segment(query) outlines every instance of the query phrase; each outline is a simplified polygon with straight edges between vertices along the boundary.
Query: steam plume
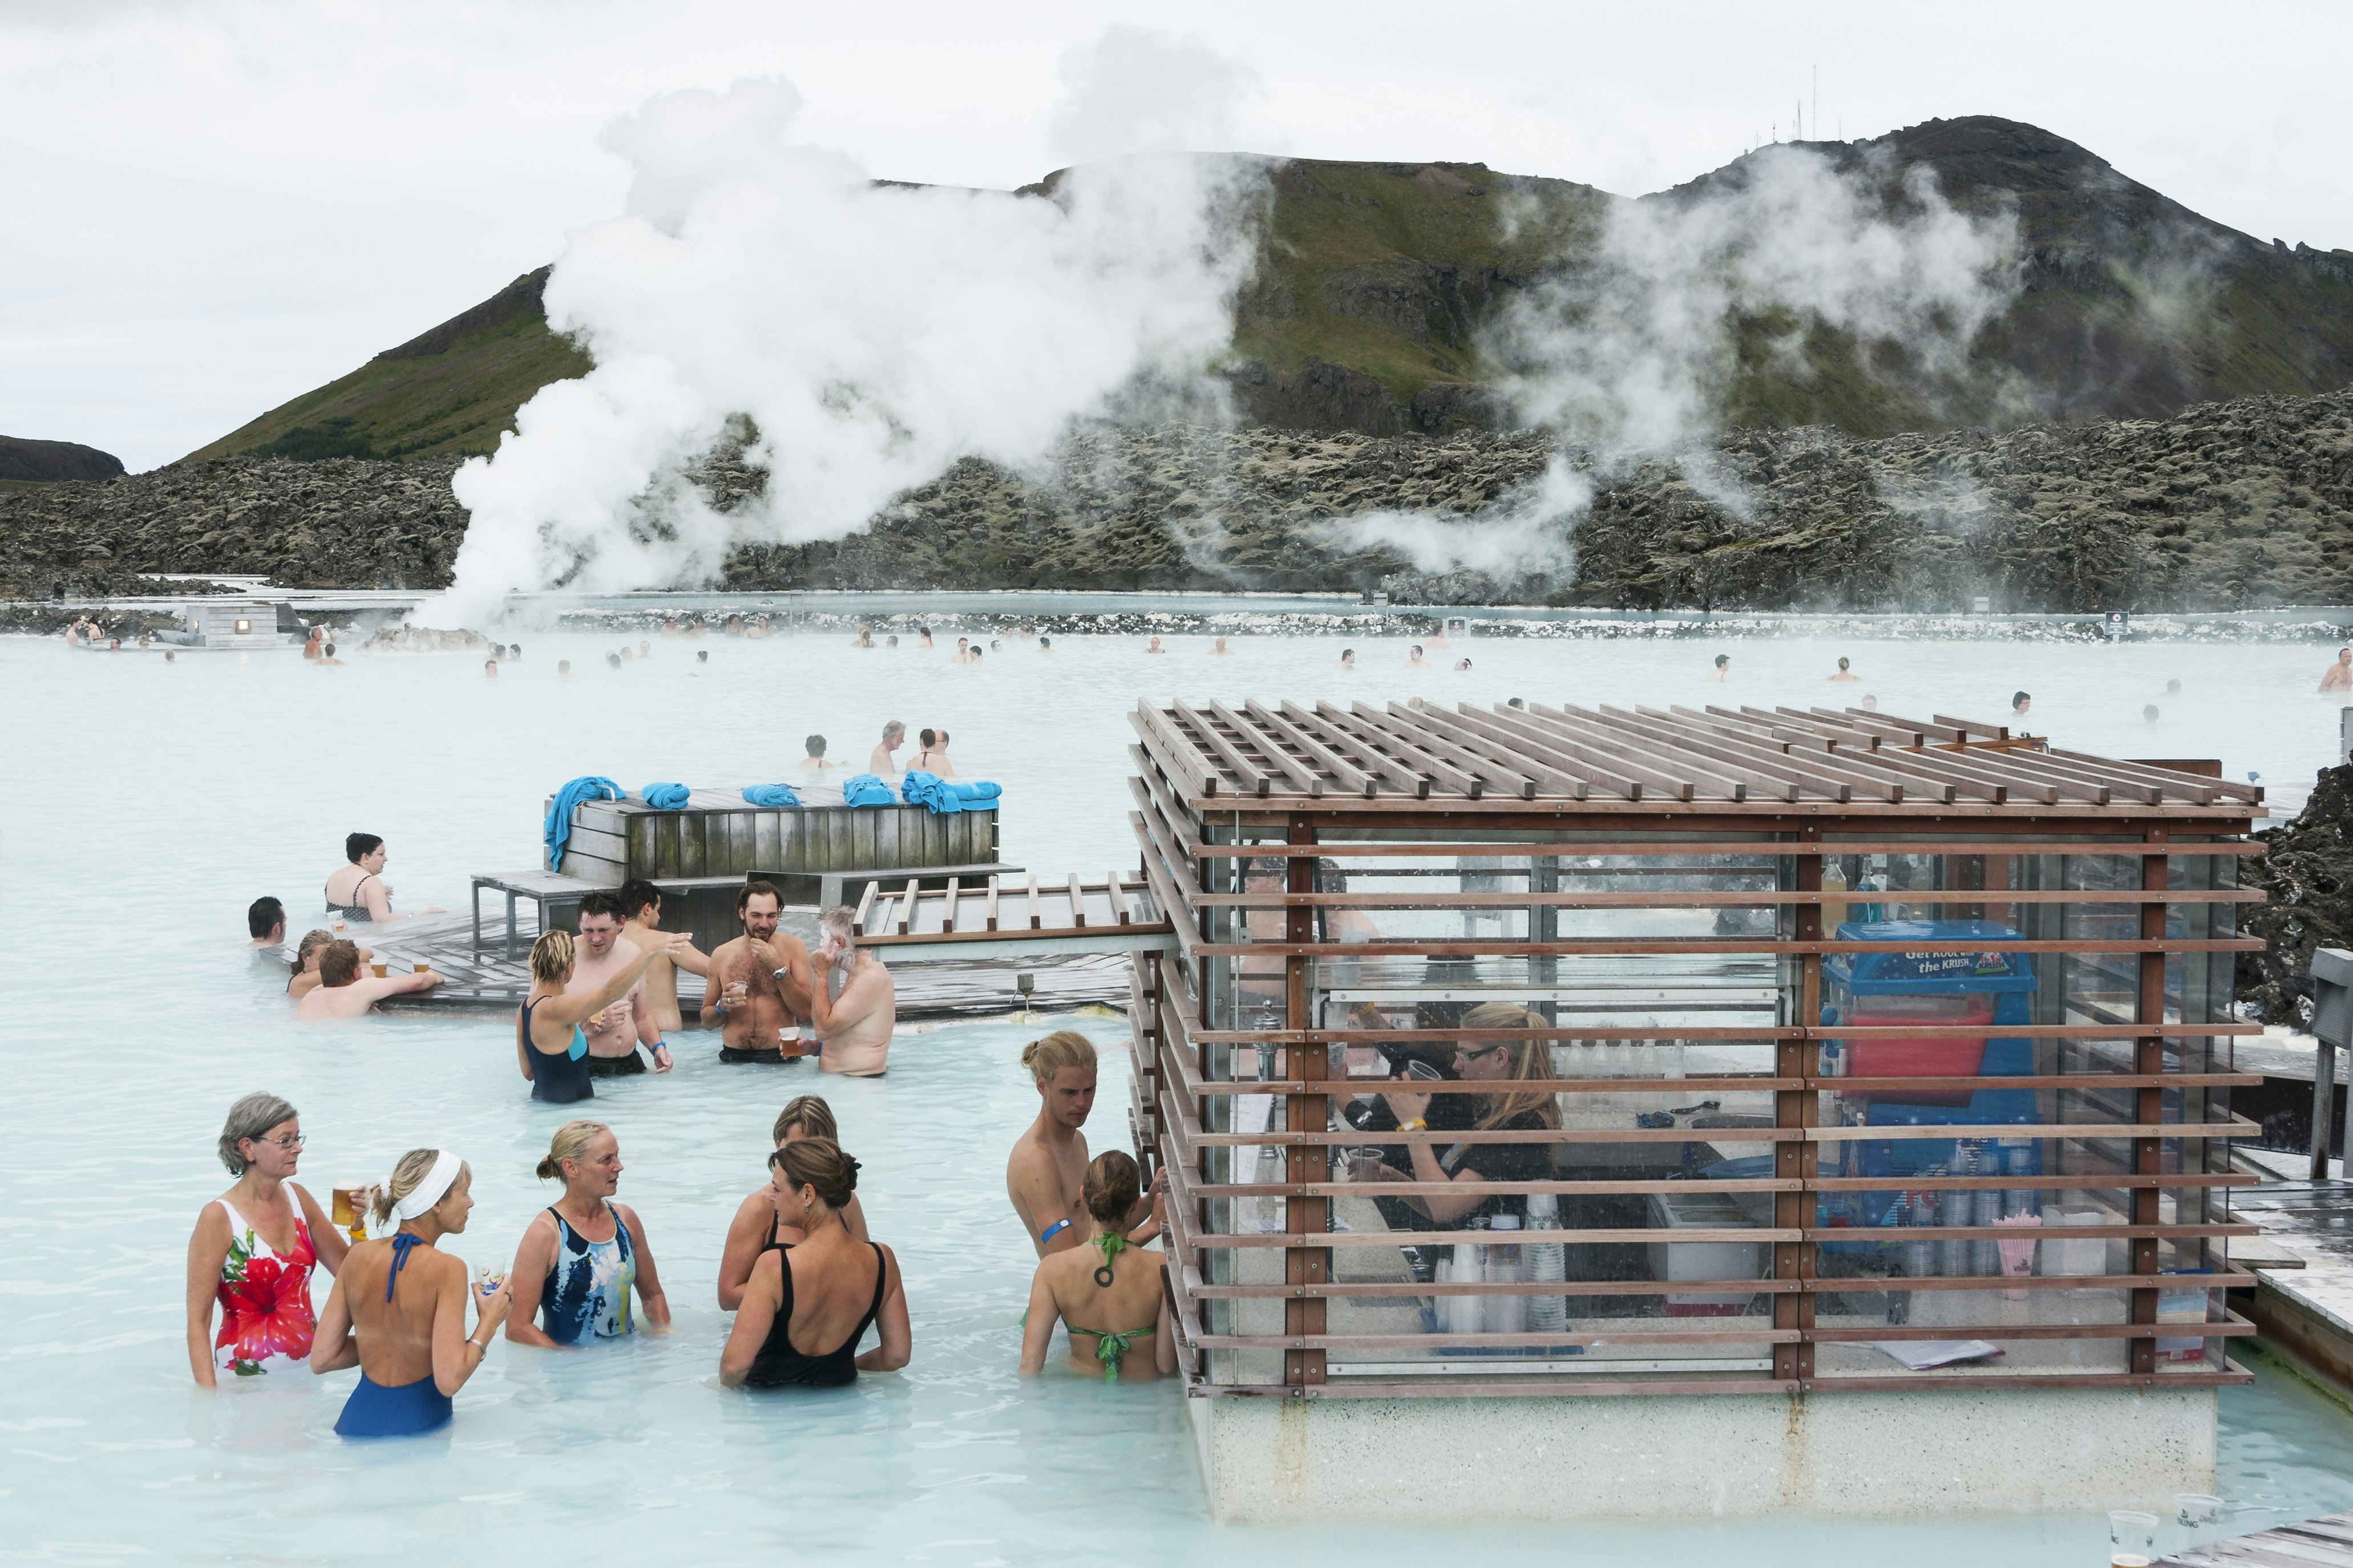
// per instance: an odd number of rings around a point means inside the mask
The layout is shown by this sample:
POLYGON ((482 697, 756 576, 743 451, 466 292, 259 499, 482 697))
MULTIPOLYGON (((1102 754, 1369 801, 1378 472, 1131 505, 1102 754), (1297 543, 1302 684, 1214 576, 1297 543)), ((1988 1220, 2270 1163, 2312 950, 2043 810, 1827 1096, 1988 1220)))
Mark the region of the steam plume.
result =
POLYGON ((545 295, 551 324, 583 340, 597 362, 589 375, 542 388, 494 457, 466 463, 453 485, 472 517, 448 595, 417 615, 437 625, 485 618, 511 587, 607 590, 710 579, 740 541, 800 542, 841 536, 864 525, 895 496, 971 455, 1016 468, 1039 460, 1076 419, 1107 411, 1128 386, 1192 378, 1227 344, 1230 300, 1253 252, 1240 222, 1244 169, 1235 162, 1143 155, 1069 172, 1046 197, 876 184, 849 157, 794 140, 800 94, 773 78, 657 97, 608 129, 603 142, 635 170, 622 215, 572 236, 545 295), (769 474, 764 497, 720 516, 682 475, 715 446, 749 436, 744 458, 769 474))

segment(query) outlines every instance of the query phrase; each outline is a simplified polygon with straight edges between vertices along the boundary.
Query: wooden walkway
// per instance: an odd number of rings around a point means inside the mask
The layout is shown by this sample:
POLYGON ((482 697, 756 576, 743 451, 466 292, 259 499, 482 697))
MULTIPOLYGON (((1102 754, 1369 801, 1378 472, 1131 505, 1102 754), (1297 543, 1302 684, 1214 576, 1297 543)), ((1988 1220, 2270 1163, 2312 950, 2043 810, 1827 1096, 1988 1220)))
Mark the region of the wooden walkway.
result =
POLYGON ((2230 1565, 2233 1568, 2353 1568, 2353 1512, 2347 1512, 2232 1538, 2158 1560, 2162 1568, 2212 1568, 2216 1565, 2230 1565))
MULTIPOLYGON (((880 954, 893 971, 900 1019, 983 1016, 1026 1010, 1067 1008, 1089 1005, 1126 1005, 1133 965, 1124 952, 1006 953, 990 957, 906 963, 887 950, 880 954), (1017 977, 1031 974, 1035 990, 1024 996, 1017 977)), ((520 1005, 530 986, 526 963, 501 957, 495 946, 478 954, 473 951, 470 919, 463 912, 352 927, 344 933, 396 972, 427 962, 446 979, 435 991, 386 1003, 381 1011, 405 1013, 510 1012, 520 1005)), ((813 910, 786 908, 779 928, 813 946, 818 938, 813 910)), ((701 1005, 703 981, 682 971, 678 976, 681 1008, 691 1016, 701 1005)), ((517 914, 525 939, 537 935, 535 918, 528 909, 517 914)), ((291 942, 281 952, 290 963, 294 952, 291 942)))
POLYGON ((1121 954, 1176 948, 1176 937, 1166 917, 1154 910, 1150 887, 1141 872, 1113 873, 1101 882, 1030 876, 1024 884, 993 875, 950 879, 944 888, 925 889, 913 879, 884 878, 869 885, 856 910, 857 942, 887 960, 981 958, 992 951, 1007 955, 997 962, 1027 962, 1031 955, 1121 954))

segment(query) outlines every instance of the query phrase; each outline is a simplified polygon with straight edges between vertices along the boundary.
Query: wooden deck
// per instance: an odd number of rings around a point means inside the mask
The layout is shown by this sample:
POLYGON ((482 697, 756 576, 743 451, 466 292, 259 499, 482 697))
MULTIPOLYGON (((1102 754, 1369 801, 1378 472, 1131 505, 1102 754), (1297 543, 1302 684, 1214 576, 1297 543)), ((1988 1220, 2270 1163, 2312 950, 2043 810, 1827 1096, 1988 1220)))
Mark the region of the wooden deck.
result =
POLYGON ((2353 1568, 2353 1513, 2348 1511, 2226 1540, 2158 1560, 2162 1568, 2214 1568, 2217 1564, 2238 1568, 2353 1568))
MULTIPOLYGON (((979 1016, 1093 1005, 1125 1005, 1133 967, 1124 952, 1019 954, 906 963, 886 951, 897 987, 898 1016, 903 1019, 979 1016), (1017 980, 1021 973, 1031 974, 1035 990, 1025 998, 1017 980)), ((470 918, 461 912, 353 927, 345 934, 397 972, 427 962, 446 979, 436 991, 388 1003, 383 1011, 424 1014, 460 1012, 508 1013, 520 1005, 529 988, 528 970, 522 959, 503 958, 495 945, 479 953, 474 951, 470 918)), ((813 946, 818 939, 814 909, 786 908, 779 927, 813 946)), ((703 982, 683 972, 678 976, 681 1007, 691 1016, 701 1005, 703 982)), ((518 911, 518 925, 526 940, 537 933, 533 911, 518 911)), ((290 943, 280 952, 290 964, 294 949, 290 943)))
POLYGON ((1177 942, 1166 917, 1154 908, 1150 885, 1140 872, 1113 873, 1092 884, 1074 875, 1063 879, 1030 877, 1019 883, 995 875, 950 879, 944 888, 924 889, 913 879, 883 878, 869 885, 856 910, 857 942, 887 960, 976 958, 992 951, 1006 954, 1065 956, 1174 950, 1177 942))

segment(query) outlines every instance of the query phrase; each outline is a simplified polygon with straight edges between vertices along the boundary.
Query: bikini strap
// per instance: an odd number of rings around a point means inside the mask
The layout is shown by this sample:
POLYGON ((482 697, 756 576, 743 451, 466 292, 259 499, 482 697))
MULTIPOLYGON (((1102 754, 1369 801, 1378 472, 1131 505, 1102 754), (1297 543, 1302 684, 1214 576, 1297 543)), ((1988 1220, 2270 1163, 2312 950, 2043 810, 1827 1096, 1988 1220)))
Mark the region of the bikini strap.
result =
POLYGON ((1093 1271, 1092 1278, 1099 1288, 1107 1289, 1113 1285, 1115 1278, 1111 1263, 1120 1252, 1128 1247, 1125 1238, 1115 1231, 1107 1231, 1089 1243, 1102 1250, 1104 1262, 1093 1271))
POLYGON ((411 1233, 404 1231, 396 1234, 391 1239, 395 1260, 387 1276, 385 1299, 388 1304, 393 1299, 394 1288, 398 1275, 413 1250, 423 1244, 422 1239, 411 1233))

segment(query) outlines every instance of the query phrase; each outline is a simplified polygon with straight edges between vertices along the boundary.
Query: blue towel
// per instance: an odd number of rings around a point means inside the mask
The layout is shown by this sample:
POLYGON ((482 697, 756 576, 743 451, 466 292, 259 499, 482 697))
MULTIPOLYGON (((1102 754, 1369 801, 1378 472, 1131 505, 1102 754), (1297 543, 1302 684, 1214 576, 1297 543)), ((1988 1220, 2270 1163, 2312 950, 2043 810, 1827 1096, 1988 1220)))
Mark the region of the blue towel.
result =
POLYGON ((863 773, 848 778, 842 785, 845 805, 851 806, 875 806, 896 805, 897 801, 887 785, 877 776, 871 773, 863 773))
POLYGON ((1000 785, 987 781, 963 782, 945 781, 925 772, 909 772, 902 781, 902 797, 909 805, 921 805, 934 815, 955 814, 995 801, 1001 794, 1000 785))
POLYGON ((646 784, 639 794, 647 805, 658 810, 671 811, 682 809, 688 803, 691 793, 688 786, 676 783, 656 783, 646 784))
POLYGON ((742 791, 742 797, 748 803, 764 807, 798 807, 802 804, 797 793, 789 784, 780 783, 747 786, 742 791))
POLYGON ((624 798, 624 792, 609 779, 597 776, 581 776, 567 783, 555 793, 543 825, 543 836, 549 869, 560 871, 575 810, 582 803, 596 800, 624 798))

